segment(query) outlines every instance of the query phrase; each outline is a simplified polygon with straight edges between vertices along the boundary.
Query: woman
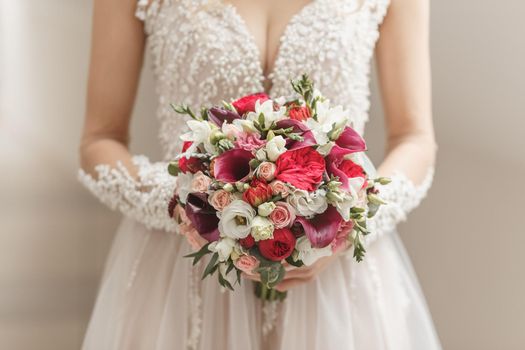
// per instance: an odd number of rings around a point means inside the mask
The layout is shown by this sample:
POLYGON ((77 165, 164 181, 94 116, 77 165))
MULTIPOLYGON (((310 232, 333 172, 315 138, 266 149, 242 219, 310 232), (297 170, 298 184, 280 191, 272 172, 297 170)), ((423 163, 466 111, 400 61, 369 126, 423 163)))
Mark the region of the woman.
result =
POLYGON ((428 0, 273 0, 263 1, 233 0, 125 0, 95 0, 93 40, 86 119, 81 148, 82 169, 80 179, 102 201, 126 215, 116 237, 84 344, 86 349, 440 349, 423 297, 395 231, 395 225, 421 201, 430 185, 435 154, 435 146, 431 115, 430 80, 428 49, 428 0), (215 103, 259 91, 275 96, 288 94, 289 80, 307 72, 316 83, 316 87, 335 104, 343 105, 353 118, 353 126, 362 133, 367 119, 370 60, 375 47, 387 125, 388 153, 378 172, 394 180, 383 192, 390 204, 381 209, 372 225, 374 236, 369 240, 366 260, 359 265, 343 254, 324 258, 310 267, 298 268, 288 272, 279 289, 288 291, 288 298, 281 304, 263 304, 254 297, 253 287, 247 280, 232 293, 222 293, 215 280, 200 280, 200 270, 191 268, 191 260, 182 257, 192 251, 166 213, 175 180, 166 173, 166 162, 151 163, 146 157, 132 157, 127 149, 130 112, 135 94, 147 38, 153 58, 159 97, 160 139, 164 147, 166 161, 172 159, 181 148, 177 137, 184 131, 180 117, 171 111, 169 102, 184 103, 196 108, 203 103, 215 103))

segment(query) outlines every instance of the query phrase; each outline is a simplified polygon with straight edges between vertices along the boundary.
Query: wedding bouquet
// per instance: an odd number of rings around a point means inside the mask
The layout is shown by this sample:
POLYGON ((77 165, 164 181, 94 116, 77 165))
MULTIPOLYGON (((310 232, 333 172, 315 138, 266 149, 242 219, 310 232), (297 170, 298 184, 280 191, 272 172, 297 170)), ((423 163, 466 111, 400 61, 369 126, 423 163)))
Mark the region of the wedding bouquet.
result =
POLYGON ((262 299, 282 299, 286 295, 273 289, 283 278, 285 274, 284 262, 294 266, 311 265, 319 258, 331 255, 343 249, 353 249, 353 255, 358 262, 364 257, 363 236, 368 235, 367 222, 384 203, 378 195, 376 184, 386 185, 390 180, 383 178, 371 178, 371 171, 366 171, 365 143, 362 137, 349 126, 349 115, 341 106, 331 107, 328 100, 315 90, 310 79, 304 74, 301 79, 291 82, 293 90, 291 97, 272 99, 264 93, 253 94, 222 105, 203 109, 197 114, 186 106, 173 105, 175 112, 191 116, 187 124, 190 131, 180 137, 184 142, 181 154, 167 167, 170 174, 178 177, 175 194, 169 205, 169 215, 179 222, 181 232, 197 252, 189 255, 195 264, 206 255, 211 256, 204 270, 203 278, 217 272, 219 284, 233 290, 232 284, 241 282, 241 273, 259 274, 261 281, 256 287, 256 292, 262 299), (227 278, 233 270, 233 278, 227 278))

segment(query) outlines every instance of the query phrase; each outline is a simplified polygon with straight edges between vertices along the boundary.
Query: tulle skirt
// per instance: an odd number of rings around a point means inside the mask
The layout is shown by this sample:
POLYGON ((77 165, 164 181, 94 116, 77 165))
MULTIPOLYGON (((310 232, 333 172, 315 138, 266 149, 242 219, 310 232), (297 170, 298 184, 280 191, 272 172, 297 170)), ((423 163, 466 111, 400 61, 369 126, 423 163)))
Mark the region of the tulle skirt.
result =
POLYGON ((349 256, 340 256, 313 281, 290 290, 285 301, 281 303, 264 303, 254 296, 252 281, 245 280, 232 292, 222 290, 215 278, 199 279, 203 266, 192 267, 190 259, 182 257, 192 251, 183 237, 176 234, 150 230, 130 219, 124 219, 116 235, 101 284, 99 293, 83 346, 83 350, 114 350, 118 349, 171 350, 183 349, 216 350, 322 350, 339 349, 358 350, 409 349, 428 350, 441 348, 422 294, 408 258, 396 233, 385 235, 371 245, 363 262, 357 263, 349 256))

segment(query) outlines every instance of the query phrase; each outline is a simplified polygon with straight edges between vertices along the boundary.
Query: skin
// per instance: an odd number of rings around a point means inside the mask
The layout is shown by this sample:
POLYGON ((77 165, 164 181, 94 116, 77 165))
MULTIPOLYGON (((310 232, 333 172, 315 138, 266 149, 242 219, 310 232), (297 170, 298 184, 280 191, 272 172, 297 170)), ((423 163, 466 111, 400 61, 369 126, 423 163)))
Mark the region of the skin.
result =
MULTIPOLYGON (((417 184, 423 180, 429 168, 434 164, 436 148, 432 121, 429 46, 429 0, 392 0, 386 17, 380 28, 381 35, 376 48, 376 58, 386 122, 387 150, 385 159, 377 171, 383 176, 388 176, 399 170, 417 184)), ((143 61, 145 42, 143 23, 134 17, 136 0, 94 0, 94 9, 92 43, 85 122, 80 148, 81 165, 84 170, 96 177, 95 165, 103 163, 113 165, 120 161, 127 167, 131 175, 136 176, 136 170, 131 161, 131 155, 128 148, 130 117, 143 61)), ((230 0, 244 20, 259 48, 261 62, 266 74, 271 72, 279 47, 279 39, 291 17, 311 0, 268 0, 264 1, 230 0)), ((283 291, 313 280, 339 256, 334 255, 319 259, 313 266, 297 268, 288 266, 285 278, 277 288, 283 291)), ((245 275, 249 279, 258 280, 253 276, 245 275)), ((271 86, 267 80, 265 87, 271 86)))

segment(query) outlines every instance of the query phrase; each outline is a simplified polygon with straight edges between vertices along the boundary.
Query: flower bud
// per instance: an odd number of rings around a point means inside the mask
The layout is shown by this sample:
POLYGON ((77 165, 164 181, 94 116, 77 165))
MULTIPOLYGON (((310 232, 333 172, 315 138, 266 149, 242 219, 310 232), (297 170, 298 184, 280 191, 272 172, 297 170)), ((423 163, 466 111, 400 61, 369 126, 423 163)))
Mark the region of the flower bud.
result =
POLYGON ((258 214, 263 217, 266 217, 270 215, 276 207, 275 203, 271 202, 266 202, 258 206, 258 214))
POLYGON ((234 189, 233 185, 230 183, 226 183, 223 187, 224 190, 228 192, 232 192, 234 189))
POLYGON ((372 193, 369 193, 367 197, 370 203, 377 205, 382 205, 386 204, 380 197, 372 193))

